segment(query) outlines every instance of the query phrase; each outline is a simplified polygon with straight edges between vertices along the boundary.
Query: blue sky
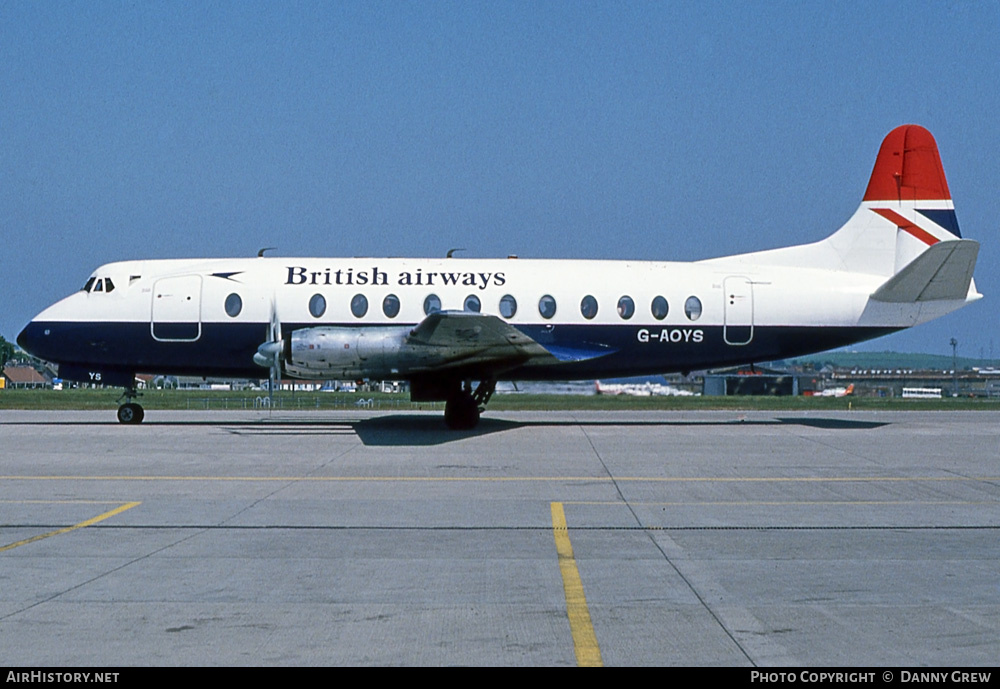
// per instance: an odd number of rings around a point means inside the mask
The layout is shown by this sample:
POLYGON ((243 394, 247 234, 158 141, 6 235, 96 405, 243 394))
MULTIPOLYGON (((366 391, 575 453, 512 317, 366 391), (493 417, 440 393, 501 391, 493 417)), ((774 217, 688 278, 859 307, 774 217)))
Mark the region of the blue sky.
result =
POLYGON ((466 256, 501 256, 689 260, 818 240, 842 225, 860 202, 882 137, 899 123, 921 123, 937 137, 963 234, 983 242, 975 278, 985 300, 934 323, 862 346, 866 348, 945 353, 956 336, 962 356, 1000 356, 1000 254, 997 155, 1000 148, 1000 4, 983 2, 266 2, 0 2, 0 227, 3 234, 1 334, 11 340, 36 312, 75 289, 101 263, 124 259, 254 255, 260 246, 278 246, 277 255, 379 255, 442 256, 450 247, 467 247, 466 256))

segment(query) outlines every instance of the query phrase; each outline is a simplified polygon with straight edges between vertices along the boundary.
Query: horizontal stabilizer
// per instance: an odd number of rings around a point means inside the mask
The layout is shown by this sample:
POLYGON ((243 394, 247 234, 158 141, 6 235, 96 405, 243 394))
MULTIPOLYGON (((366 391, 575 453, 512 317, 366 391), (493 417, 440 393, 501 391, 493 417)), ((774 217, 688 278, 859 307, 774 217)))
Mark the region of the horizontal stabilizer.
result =
POLYGON ((967 298, 980 244, 972 240, 960 239, 939 242, 931 246, 876 290, 871 296, 874 300, 893 303, 908 303, 941 300, 958 300, 967 298))

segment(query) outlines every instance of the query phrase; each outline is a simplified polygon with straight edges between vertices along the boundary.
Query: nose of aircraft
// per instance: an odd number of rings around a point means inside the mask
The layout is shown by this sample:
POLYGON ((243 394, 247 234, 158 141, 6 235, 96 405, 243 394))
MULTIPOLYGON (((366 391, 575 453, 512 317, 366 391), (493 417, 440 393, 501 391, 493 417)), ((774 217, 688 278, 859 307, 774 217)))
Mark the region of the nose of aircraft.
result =
POLYGON ((25 351, 35 356, 41 356, 40 352, 43 348, 42 343, 46 335, 44 328, 33 321, 27 324, 17 336, 16 340, 18 345, 25 351))
POLYGON ((80 313, 80 297, 86 297, 82 291, 61 300, 41 311, 25 326, 16 339, 19 346, 32 355, 50 362, 60 362, 66 358, 66 354, 78 348, 81 343, 78 331, 78 324, 74 323, 74 315, 80 313))

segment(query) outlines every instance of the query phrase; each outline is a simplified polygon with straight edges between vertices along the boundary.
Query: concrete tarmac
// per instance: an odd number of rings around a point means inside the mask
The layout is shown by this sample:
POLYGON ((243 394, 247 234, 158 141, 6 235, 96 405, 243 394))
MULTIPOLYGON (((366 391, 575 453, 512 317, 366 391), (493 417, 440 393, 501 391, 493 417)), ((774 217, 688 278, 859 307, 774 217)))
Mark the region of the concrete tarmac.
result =
POLYGON ((474 432, 447 432, 438 413, 148 412, 142 426, 119 426, 111 409, 101 412, 0 412, 0 664, 10 666, 228 665, 510 665, 939 666, 995 665, 1000 648, 1000 413, 779 412, 488 413, 474 432))

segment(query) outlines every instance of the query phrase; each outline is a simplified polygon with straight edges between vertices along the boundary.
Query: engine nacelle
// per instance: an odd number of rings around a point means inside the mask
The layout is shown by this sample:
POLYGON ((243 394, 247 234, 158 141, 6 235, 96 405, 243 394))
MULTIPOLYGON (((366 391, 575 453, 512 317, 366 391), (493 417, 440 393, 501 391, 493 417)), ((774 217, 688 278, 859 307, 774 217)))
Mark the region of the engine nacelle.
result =
POLYGON ((404 342, 410 331, 410 327, 379 327, 363 328, 318 327, 295 330, 291 335, 290 352, 284 368, 291 375, 301 378, 329 378, 346 379, 391 377, 399 374, 399 367, 403 358, 404 342))

